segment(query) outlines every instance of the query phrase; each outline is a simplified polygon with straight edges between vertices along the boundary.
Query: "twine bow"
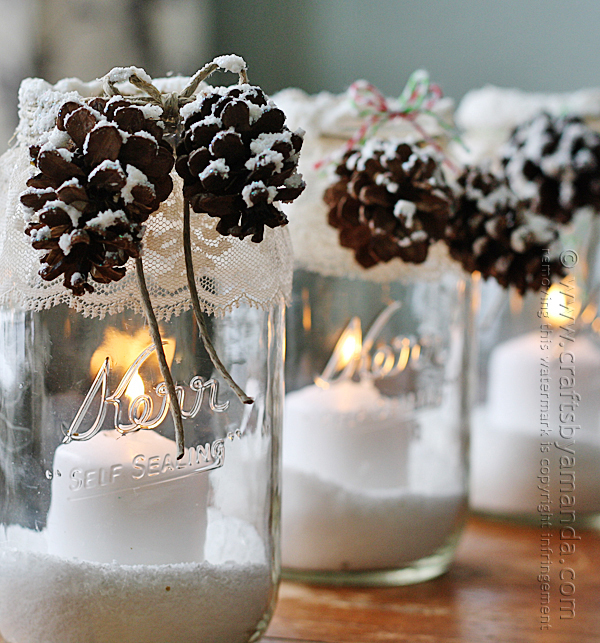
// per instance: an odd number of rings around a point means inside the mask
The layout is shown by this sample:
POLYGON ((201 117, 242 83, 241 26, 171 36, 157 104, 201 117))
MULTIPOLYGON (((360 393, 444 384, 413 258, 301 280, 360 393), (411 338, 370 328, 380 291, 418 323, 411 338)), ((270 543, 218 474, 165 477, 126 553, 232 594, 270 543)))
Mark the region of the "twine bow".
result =
MULTIPOLYGON (((348 89, 350 100, 358 115, 363 121, 356 133, 344 144, 344 151, 364 145, 368 139, 374 137, 379 128, 387 122, 398 119, 403 119, 409 122, 428 144, 442 154, 444 162, 454 169, 453 165, 445 156, 442 149, 429 133, 418 123, 417 118, 422 115, 427 115, 433 118, 441 128, 448 132, 453 140, 459 140, 457 131, 451 124, 447 123, 433 110, 443 96, 441 88, 436 84, 430 82, 429 75, 425 70, 417 70, 411 74, 406 85, 397 100, 397 105, 391 106, 387 98, 372 84, 365 80, 356 80, 348 89)), ((317 169, 327 161, 323 160, 316 164, 317 169)))
POLYGON ((179 111, 182 106, 195 100, 198 86, 216 71, 220 69, 233 72, 238 74, 239 84, 247 84, 248 80, 246 63, 241 57, 232 55, 218 57, 206 64, 191 77, 188 83, 180 93, 175 92, 167 93, 162 92, 155 87, 142 69, 134 67, 113 69, 102 78, 104 93, 108 96, 123 95, 117 87, 117 83, 129 82, 146 95, 135 96, 124 95, 130 102, 146 103, 152 103, 163 108, 162 119, 167 125, 177 125, 180 120, 179 111))

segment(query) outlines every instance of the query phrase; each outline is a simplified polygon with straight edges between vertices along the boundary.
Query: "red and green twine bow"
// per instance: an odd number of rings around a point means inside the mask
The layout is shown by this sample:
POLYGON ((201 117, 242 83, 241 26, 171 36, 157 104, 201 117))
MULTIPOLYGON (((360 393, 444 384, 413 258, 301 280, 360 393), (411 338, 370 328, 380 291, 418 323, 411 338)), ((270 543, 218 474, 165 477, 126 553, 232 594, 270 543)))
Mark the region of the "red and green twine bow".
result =
MULTIPOLYGON (((425 70, 416 70, 411 75, 405 87, 397 100, 397 105, 391 106, 389 100, 372 84, 364 80, 357 80, 349 86, 348 93, 352 104, 363 122, 357 131, 345 144, 344 151, 364 145, 368 139, 374 137, 379 128, 386 123, 399 118, 408 121, 422 137, 425 142, 444 155, 444 162, 451 165, 440 147, 429 133, 418 123, 417 118, 422 115, 427 115, 433 118, 442 129, 446 131, 453 140, 460 140, 456 128, 442 119, 433 109, 443 96, 441 88, 436 84, 430 82, 429 75, 425 70)), ((317 168, 321 167, 328 159, 316 163, 317 168)))

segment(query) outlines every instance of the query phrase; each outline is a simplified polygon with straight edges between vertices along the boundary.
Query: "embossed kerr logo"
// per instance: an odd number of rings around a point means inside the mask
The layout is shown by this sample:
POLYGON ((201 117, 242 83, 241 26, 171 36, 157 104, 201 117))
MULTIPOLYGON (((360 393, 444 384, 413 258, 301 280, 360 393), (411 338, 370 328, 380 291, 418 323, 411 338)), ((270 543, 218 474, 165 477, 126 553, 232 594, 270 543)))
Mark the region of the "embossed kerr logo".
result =
MULTIPOLYGON (((139 376, 139 369, 155 350, 155 346, 150 345, 132 363, 112 394, 108 390, 108 383, 110 372, 110 357, 105 359, 71 424, 65 434, 64 443, 89 440, 99 432, 104 422, 109 405, 114 408, 113 427, 122 435, 143 429, 155 429, 163 423, 169 411, 169 400, 165 383, 161 382, 153 389, 161 400, 160 407, 156 412, 154 401, 150 395, 143 393, 131 399, 127 394, 128 388, 134 378, 139 376), (100 403, 98 411, 89 428, 81 430, 94 400, 100 394, 100 403)), ((196 417, 199 412, 206 392, 210 408, 214 412, 225 412, 229 406, 229 401, 219 404, 217 399, 218 391, 218 383, 212 379, 204 381, 202 377, 196 375, 189 381, 189 389, 194 395, 193 402, 186 408, 189 395, 183 386, 177 385, 176 390, 183 417, 189 419, 196 417)))
POLYGON ((444 366, 447 360, 447 354, 442 337, 432 334, 423 334, 418 337, 394 336, 387 342, 382 340, 389 323, 392 318, 401 308, 401 302, 393 301, 377 316, 363 340, 360 318, 356 317, 352 318, 342 333, 326 366, 321 375, 315 379, 315 383, 326 389, 331 382, 355 378, 377 380, 389 395, 402 399, 409 409, 438 406, 442 400, 442 388, 444 377, 444 366), (394 384, 394 379, 405 377, 394 384))

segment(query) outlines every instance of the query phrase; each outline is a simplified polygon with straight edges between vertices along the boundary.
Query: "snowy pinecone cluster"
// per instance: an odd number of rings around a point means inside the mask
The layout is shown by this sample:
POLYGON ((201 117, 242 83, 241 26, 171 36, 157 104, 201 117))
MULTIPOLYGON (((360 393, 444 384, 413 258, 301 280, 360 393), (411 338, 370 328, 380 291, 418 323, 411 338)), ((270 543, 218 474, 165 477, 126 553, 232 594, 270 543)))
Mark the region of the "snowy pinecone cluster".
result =
POLYGON ((572 116, 555 116, 542 112, 530 120, 516 127, 501 152, 504 171, 512 189, 520 199, 528 201, 533 211, 562 223, 568 222, 578 208, 589 206, 600 210, 600 135, 592 130, 579 118, 572 116))
POLYGON ((184 197, 188 200, 193 211, 220 218, 216 228, 219 233, 240 238, 251 236, 252 241, 259 242, 263 239, 265 225, 271 228, 287 224, 287 218, 275 203, 292 201, 303 191, 305 184, 297 170, 298 159, 303 141, 303 132, 291 132, 286 126, 284 113, 271 102, 258 86, 239 85, 234 87, 216 89, 186 106, 182 112, 185 118, 182 139, 177 148, 176 170, 184 180, 184 197))
POLYGON ((466 168, 458 180, 455 205, 446 232, 446 240, 452 257, 460 262, 468 272, 479 271, 484 278, 493 277, 504 287, 514 286, 522 295, 528 290, 537 291, 542 287, 543 279, 550 277, 541 259, 542 253, 548 250, 550 274, 562 276, 565 272, 558 259, 558 227, 554 221, 531 211, 527 203, 519 200, 509 186, 505 178, 479 168, 466 168))
POLYGON ((398 257, 406 262, 419 263, 425 261, 430 245, 444 235, 452 202, 452 195, 443 177, 439 164, 432 151, 405 142, 373 140, 361 148, 355 148, 346 152, 337 166, 334 182, 325 190, 324 199, 328 209, 328 223, 339 231, 339 244, 353 250, 357 263, 366 268, 398 257))
POLYGON ((125 274, 126 261, 140 255, 145 221, 171 193, 173 185, 170 175, 174 160, 171 146, 163 140, 163 128, 159 120, 160 108, 136 106, 122 97, 67 101, 62 105, 54 128, 42 144, 30 147, 30 157, 38 172, 27 181, 28 188, 20 196, 27 223, 25 231, 35 249, 44 250, 39 273, 44 280, 51 281, 62 275, 65 287, 78 296, 94 290, 88 279, 101 283, 107 283, 121 279, 125 274))

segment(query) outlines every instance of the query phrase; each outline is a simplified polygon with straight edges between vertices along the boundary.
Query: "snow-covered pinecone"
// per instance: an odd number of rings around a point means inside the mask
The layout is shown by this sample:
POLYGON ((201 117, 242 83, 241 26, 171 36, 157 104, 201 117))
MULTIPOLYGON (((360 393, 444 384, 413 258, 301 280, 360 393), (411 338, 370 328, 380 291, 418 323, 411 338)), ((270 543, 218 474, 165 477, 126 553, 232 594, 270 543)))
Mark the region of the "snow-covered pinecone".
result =
POLYGON ((539 291, 545 278, 564 274, 564 269, 558 259, 558 230, 556 222, 530 211, 526 202, 520 201, 510 188, 504 178, 478 168, 467 168, 459 178, 455 207, 447 228, 446 239, 452 257, 460 262, 468 272, 479 271, 484 278, 493 277, 504 287, 514 286, 522 294, 528 290, 539 291), (542 261, 542 254, 548 254, 548 262, 542 261))
POLYGON ((336 168, 337 180, 325 191, 324 200, 329 208, 328 223, 339 230, 339 239, 342 246, 352 249, 359 264, 366 268, 398 257, 407 262, 420 263, 425 260, 432 242, 442 238, 449 215, 452 199, 439 165, 431 151, 403 142, 371 139, 364 147, 347 151, 336 168))
POLYGON ((203 212, 220 219, 216 227, 218 233, 242 238, 251 235, 252 241, 259 242, 263 239, 265 225, 272 228, 287 224, 287 218, 274 202, 291 202, 303 191, 305 184, 297 170, 298 159, 303 140, 303 132, 291 132, 285 125, 285 115, 265 95, 258 86, 238 85, 227 88, 216 89, 184 108, 184 136, 177 149, 176 169, 184 181, 184 195, 195 212, 203 212))
POLYGON ((571 116, 552 116, 544 112, 515 129, 501 151, 502 161, 511 187, 520 199, 530 201, 532 210, 562 223, 569 221, 577 209, 588 205, 600 210, 600 135, 592 130, 579 118, 571 116))
POLYGON ((171 193, 173 185, 170 174, 174 161, 172 147, 162 139, 163 131, 157 118, 161 108, 136 106, 121 97, 95 98, 80 102, 69 101, 62 105, 55 126, 44 143, 30 148, 30 155, 38 173, 27 181, 28 188, 20 196, 27 221, 26 232, 34 248, 47 251, 41 258, 42 266, 39 273, 44 280, 51 281, 63 274, 63 284, 77 296, 94 290, 87 278, 103 284, 119 280, 125 275, 125 262, 140 255, 144 222, 171 193))

